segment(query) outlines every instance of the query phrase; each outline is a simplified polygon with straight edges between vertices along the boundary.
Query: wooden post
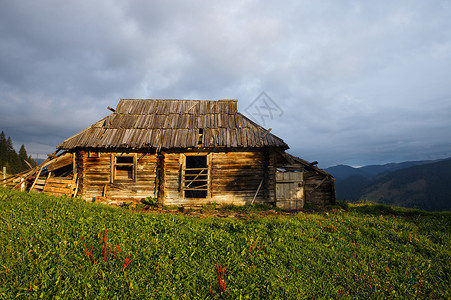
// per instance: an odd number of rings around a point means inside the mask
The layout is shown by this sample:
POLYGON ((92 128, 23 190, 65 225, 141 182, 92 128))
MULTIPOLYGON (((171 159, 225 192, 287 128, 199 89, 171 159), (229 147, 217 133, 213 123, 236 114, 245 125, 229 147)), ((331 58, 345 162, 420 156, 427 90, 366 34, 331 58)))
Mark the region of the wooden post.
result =
POLYGON ((262 179, 254 196, 251 202, 251 206, 253 204, 256 198, 261 187, 263 183, 264 179, 262 179))
POLYGON ((6 176, 6 166, 3 166, 3 186, 7 185, 6 184, 6 180, 5 182, 6 176))
POLYGON ((25 178, 21 177, 20 178, 20 191, 23 191, 21 192, 25 191, 25 182, 26 182, 25 178))
POLYGON ((37 181, 38 181, 40 174, 43 168, 43 166, 41 166, 41 167, 37 173, 35 180, 34 180, 32 185, 30 189, 31 192, 35 186, 37 181))

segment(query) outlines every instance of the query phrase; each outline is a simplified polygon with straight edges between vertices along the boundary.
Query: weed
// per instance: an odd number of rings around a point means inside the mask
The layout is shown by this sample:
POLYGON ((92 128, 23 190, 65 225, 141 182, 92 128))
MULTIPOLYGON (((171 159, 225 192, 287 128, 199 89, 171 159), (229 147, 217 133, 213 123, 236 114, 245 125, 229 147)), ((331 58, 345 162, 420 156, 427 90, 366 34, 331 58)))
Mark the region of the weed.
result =
POLYGON ((157 208, 161 206, 159 202, 158 198, 151 197, 147 197, 142 199, 141 198, 141 203, 142 203, 150 207, 151 208, 157 208))
POLYGON ((82 241, 84 248, 84 252, 85 254, 92 263, 95 263, 96 261, 94 257, 94 251, 93 253, 94 247, 94 245, 89 251, 85 243, 84 239, 82 239, 82 241))
POLYGON ((214 203, 203 204, 202 206, 202 210, 209 211, 213 211, 217 209, 217 205, 216 202, 212 202, 214 203))
POLYGON ((249 242, 248 245, 248 249, 249 253, 250 253, 262 250, 263 248, 263 244, 261 240, 262 239, 257 239, 257 240, 249 242))
POLYGON ((124 269, 128 266, 131 261, 131 253, 129 257, 124 259, 122 262, 122 269, 124 269))
POLYGON ((122 208, 129 209, 131 208, 133 203, 131 202, 122 202, 119 206, 122 208))
POLYGON ((340 201, 336 201, 336 205, 341 208, 345 210, 348 210, 349 208, 349 203, 345 200, 338 200, 340 201))
POLYGON ((225 273, 225 268, 224 266, 220 264, 216 264, 216 275, 217 283, 219 291, 221 294, 225 293, 226 288, 225 273))
MULTIPOLYGON (((104 227, 103 234, 101 238, 100 246, 100 250, 101 258, 103 258, 103 261, 107 262, 111 259, 113 260, 118 258, 121 251, 121 247, 120 243, 115 247, 113 251, 113 246, 108 244, 108 231, 105 225, 104 227), (113 253, 113 257, 111 257, 112 251, 113 253)), ((82 241, 84 247, 83 251, 84 253, 92 263, 96 263, 97 261, 94 256, 94 244, 89 251, 83 238, 82 241)), ((131 253, 130 256, 122 261, 122 268, 125 269, 129 264, 131 260, 131 253)))

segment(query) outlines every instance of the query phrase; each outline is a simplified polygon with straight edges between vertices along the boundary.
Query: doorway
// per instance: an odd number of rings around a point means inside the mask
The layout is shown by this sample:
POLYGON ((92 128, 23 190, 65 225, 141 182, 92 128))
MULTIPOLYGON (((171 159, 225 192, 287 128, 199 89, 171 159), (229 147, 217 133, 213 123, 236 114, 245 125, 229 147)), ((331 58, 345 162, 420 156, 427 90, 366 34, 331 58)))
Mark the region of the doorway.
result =
POLYGON ((209 170, 206 155, 189 155, 185 157, 185 166, 183 174, 183 182, 184 198, 207 198, 208 193, 209 181, 209 170))

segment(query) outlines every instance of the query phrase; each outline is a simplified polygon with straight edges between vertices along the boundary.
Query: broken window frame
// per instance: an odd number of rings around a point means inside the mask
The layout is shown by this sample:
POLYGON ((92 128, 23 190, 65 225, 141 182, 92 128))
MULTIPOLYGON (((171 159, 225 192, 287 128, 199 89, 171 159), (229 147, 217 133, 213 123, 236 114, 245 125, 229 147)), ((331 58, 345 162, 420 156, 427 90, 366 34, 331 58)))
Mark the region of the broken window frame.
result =
POLYGON ((185 153, 182 157, 181 187, 181 192, 184 199, 207 199, 211 198, 211 154, 203 153, 185 153), (205 157, 206 161, 206 167, 198 168, 187 168, 187 158, 195 156, 200 157, 205 157), (200 197, 187 195, 186 191, 205 191, 205 196, 200 197), (198 186, 191 187, 194 182, 205 182, 205 184, 198 186), (195 177, 191 179, 187 179, 188 176, 195 177), (198 172, 197 174, 194 172, 198 172))
POLYGON ((136 171, 137 167, 136 164, 137 160, 136 158, 136 154, 132 154, 129 153, 125 154, 112 154, 111 161, 111 181, 112 183, 117 182, 136 182, 136 171), (121 168, 125 168, 129 169, 129 171, 128 173, 132 176, 127 178, 123 177, 117 178, 117 173, 118 167, 121 168), (124 161, 123 162, 124 158, 131 158, 131 161, 124 161))

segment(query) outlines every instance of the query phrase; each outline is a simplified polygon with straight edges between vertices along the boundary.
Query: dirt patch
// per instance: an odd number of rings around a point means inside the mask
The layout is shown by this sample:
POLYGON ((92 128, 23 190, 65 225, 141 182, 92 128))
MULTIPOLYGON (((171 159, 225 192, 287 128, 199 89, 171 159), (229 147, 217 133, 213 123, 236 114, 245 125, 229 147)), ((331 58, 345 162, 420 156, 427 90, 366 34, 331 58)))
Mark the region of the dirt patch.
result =
POLYGON ((211 217, 225 218, 248 219, 254 216, 259 216, 263 217, 268 216, 284 216, 295 215, 299 213, 320 213, 338 211, 337 209, 325 209, 323 210, 289 211, 268 210, 254 211, 239 211, 215 210, 193 209, 151 209, 133 210, 134 212, 145 213, 166 214, 181 215, 200 218, 211 217))

